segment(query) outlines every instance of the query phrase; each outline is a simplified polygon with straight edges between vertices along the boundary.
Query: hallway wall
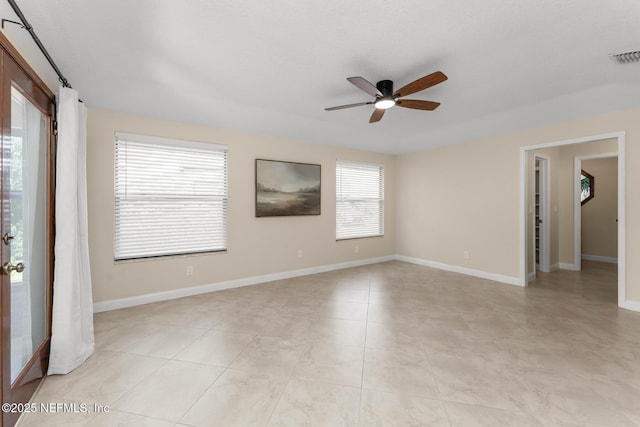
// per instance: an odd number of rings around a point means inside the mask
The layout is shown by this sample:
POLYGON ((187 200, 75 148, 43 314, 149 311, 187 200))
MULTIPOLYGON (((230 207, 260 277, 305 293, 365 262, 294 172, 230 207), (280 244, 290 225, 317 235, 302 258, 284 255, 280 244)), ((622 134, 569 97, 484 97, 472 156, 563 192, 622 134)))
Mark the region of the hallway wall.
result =
POLYGON ((594 176, 594 197, 581 207, 581 237, 582 255, 590 258, 599 257, 612 261, 617 259, 617 245, 618 241, 617 230, 617 209, 618 195, 617 174, 618 170, 617 158, 605 158, 601 159, 583 160, 582 169, 594 176))

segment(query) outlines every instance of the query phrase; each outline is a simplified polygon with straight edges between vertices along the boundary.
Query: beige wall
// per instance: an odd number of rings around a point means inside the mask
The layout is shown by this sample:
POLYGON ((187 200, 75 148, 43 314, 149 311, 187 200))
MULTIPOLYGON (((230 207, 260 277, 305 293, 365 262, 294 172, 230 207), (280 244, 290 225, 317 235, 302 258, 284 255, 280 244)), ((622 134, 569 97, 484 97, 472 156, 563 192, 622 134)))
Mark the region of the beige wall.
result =
MULTIPOLYGON (((535 128, 399 156, 397 162, 397 252, 401 255, 513 277, 519 277, 520 238, 519 233, 519 163, 520 147, 622 131, 626 132, 626 256, 630 261, 640 256, 640 190, 633 183, 640 181, 640 123, 637 119, 640 109, 631 109, 535 128), (466 249, 470 254, 470 259, 464 259, 463 253, 466 249)), ((640 265, 629 261, 626 265, 627 300, 640 300, 640 265)), ((570 200, 560 191, 558 200, 560 213, 563 203, 570 200)), ((563 247, 559 246, 560 260, 564 260, 563 247)), ((563 223, 559 218, 560 230, 563 223)))
POLYGON ((582 161, 582 169, 594 176, 594 198, 590 200, 581 207, 581 244, 582 254, 612 258, 617 258, 617 189, 617 158, 602 158, 582 161))
POLYGON ((397 165, 398 190, 397 195, 397 248, 400 255, 515 277, 519 275, 517 254, 519 205, 517 195, 519 191, 519 154, 517 145, 498 138, 458 144, 400 156, 397 165), (464 251, 469 251, 469 259, 464 258, 464 251))
MULTIPOLYGON (((88 124, 89 146, 88 150, 90 238, 94 298, 97 302, 241 278, 395 254, 443 263, 511 277, 519 277, 519 148, 523 146, 625 130, 627 134, 627 183, 640 179, 640 168, 633 167, 640 155, 640 126, 635 119, 640 110, 630 110, 448 146, 397 157, 342 149, 256 135, 91 109, 88 124), (229 253, 116 264, 113 259, 113 135, 115 131, 131 132, 225 144, 229 146, 229 253), (334 165, 337 157, 385 164, 386 194, 385 237, 335 243, 334 165), (323 166, 322 216, 254 219, 254 179, 253 162, 256 157, 319 163, 323 166), (194 276, 186 276, 186 265, 194 265, 194 276), (303 250, 303 258, 297 258, 297 250, 303 250), (463 258, 464 250, 469 252, 469 259, 463 258), (361 252, 353 252, 357 244, 361 252)), ((633 185, 627 185, 627 258, 640 255, 639 198, 633 185)), ((571 215, 561 220, 564 204, 572 200, 559 188, 557 199, 558 211, 558 261, 573 262, 564 252, 573 240, 573 227, 566 225, 571 215)), ((627 267, 627 298, 640 301, 640 269, 629 263, 627 267)), ((576 154, 566 151, 558 155, 566 161, 576 154)), ((563 179, 560 172, 552 181, 563 179)), ((556 257, 552 244, 552 264, 556 257)), ((552 206, 557 204, 552 194, 552 206)))
POLYGON ((89 108, 88 117, 88 179, 89 237, 94 301, 99 302, 255 276, 390 255, 395 253, 395 160, 393 156, 344 149, 245 133, 173 122, 89 108), (228 249, 226 253, 165 258, 145 261, 115 263, 113 257, 114 213, 113 193, 114 179, 114 135, 116 131, 208 142, 227 145, 229 174, 228 249), (385 237, 335 242, 335 159, 343 159, 383 164, 385 168, 385 237), (260 158, 322 164, 321 216, 259 218, 254 217, 254 160, 260 158), (186 265, 194 266, 194 275, 186 276, 186 265), (303 257, 298 259, 298 250, 303 250, 303 257), (355 246, 359 246, 359 252, 355 253, 355 246))

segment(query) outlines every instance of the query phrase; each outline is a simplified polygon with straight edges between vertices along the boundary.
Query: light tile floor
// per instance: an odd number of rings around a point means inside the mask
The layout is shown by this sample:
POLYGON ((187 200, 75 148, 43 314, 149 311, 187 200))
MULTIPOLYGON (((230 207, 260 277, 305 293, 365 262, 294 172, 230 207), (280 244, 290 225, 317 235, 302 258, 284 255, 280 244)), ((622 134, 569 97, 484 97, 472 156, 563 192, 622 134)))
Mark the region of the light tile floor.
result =
POLYGON ((95 319, 97 351, 85 364, 69 375, 47 377, 34 401, 88 405, 88 413, 29 414, 21 419, 20 426, 404 426, 640 426, 640 314, 616 308, 616 266, 585 261, 583 271, 542 274, 526 289, 399 262, 389 262, 96 314, 95 319), (95 413, 93 403, 109 408, 109 413, 95 413))

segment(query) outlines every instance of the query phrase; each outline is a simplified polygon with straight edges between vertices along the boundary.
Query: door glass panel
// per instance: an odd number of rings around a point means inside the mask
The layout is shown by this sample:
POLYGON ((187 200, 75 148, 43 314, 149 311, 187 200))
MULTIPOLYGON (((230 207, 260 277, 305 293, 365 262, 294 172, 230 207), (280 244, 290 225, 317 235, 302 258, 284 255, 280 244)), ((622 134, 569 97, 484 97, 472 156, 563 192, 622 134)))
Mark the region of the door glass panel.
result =
POLYGON ((46 252, 47 248, 46 215, 47 210, 46 149, 48 118, 16 89, 12 87, 11 94, 10 196, 11 216, 10 236, 2 244, 10 246, 12 271, 10 276, 11 288, 11 383, 15 380, 45 339, 47 329, 46 252))

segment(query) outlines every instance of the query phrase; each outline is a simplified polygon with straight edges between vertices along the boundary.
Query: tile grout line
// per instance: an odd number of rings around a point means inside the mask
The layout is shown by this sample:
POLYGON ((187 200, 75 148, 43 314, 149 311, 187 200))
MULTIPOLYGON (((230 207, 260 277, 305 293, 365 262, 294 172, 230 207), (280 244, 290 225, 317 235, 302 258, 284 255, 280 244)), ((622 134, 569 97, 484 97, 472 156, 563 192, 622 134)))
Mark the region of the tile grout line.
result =
MULTIPOLYGON (((164 421, 176 424, 180 424, 180 422, 174 420, 149 416, 140 414, 138 413, 127 411, 119 409, 114 409, 114 411, 115 411, 126 414, 133 415, 138 417, 142 417, 146 419, 164 421)), ((89 420, 85 426, 94 421, 97 417, 93 417, 93 418, 89 420)))
MULTIPOLYGON (((231 365, 242 353, 256 338, 259 334, 255 334, 252 338, 245 346, 234 358, 223 370, 209 386, 203 392, 193 403, 182 415, 178 421, 178 423, 182 423, 183 418, 185 417, 198 402, 217 382, 230 368, 231 365)), ((218 365, 213 365, 203 364, 209 366, 216 366, 218 365)), ((214 331, 213 326, 209 331, 214 331)), ((176 356, 181 353, 182 352, 177 352, 176 356)), ((181 360, 173 359, 172 360, 180 361, 181 360)), ((222 331, 216 331, 217 332, 224 332, 222 331)))
MULTIPOLYGON (((117 350, 106 350, 112 352, 117 353, 136 356, 143 357, 147 357, 165 361, 162 363, 160 363, 158 367, 147 375, 142 378, 136 383, 133 385, 120 396, 112 402, 109 406, 111 408, 135 388, 141 384, 153 375, 159 370, 167 364, 171 359, 164 358, 156 356, 135 354, 117 350)), ((119 411, 124 412, 117 408, 113 408, 119 411)), ((139 413, 135 415, 140 415, 139 413)))
MULTIPOLYGON (((176 422, 178 424, 182 424, 183 419, 199 401, 215 384, 224 374, 228 369, 226 366, 223 370, 205 390, 199 395, 189 407, 188 409, 184 411, 180 417, 176 422)), ((202 364, 208 366, 217 366, 215 365, 210 365, 202 364)), ((180 360, 175 360, 178 361, 180 360)))
MULTIPOLYGON (((264 424, 264 427, 267 427, 271 421, 273 414, 277 408, 283 396, 293 377, 295 367, 294 365, 293 369, 289 375, 286 383, 272 408, 266 421, 264 424)), ((265 336, 258 334, 254 338, 255 340, 259 336, 265 336)), ((275 337, 281 340, 285 338, 279 337, 275 337)), ((280 314, 281 312, 279 309, 278 311, 280 314)), ((296 360, 296 367, 298 363, 296 360)))
POLYGON ((439 383, 436 375, 433 369, 433 364, 432 364, 427 345, 423 344, 425 348, 424 349, 427 359, 430 368, 438 391, 439 400, 441 403, 446 416, 450 427, 452 425, 451 418, 448 413, 445 402, 441 393, 439 383))
POLYGON ((367 336, 368 322, 368 317, 370 305, 371 281, 371 274, 369 271, 368 285, 367 308, 367 313, 365 319, 365 324, 363 353, 362 360, 361 377, 360 394, 358 408, 357 423, 358 427, 360 425, 361 415, 362 400, 364 380, 364 372, 366 353, 367 336))

